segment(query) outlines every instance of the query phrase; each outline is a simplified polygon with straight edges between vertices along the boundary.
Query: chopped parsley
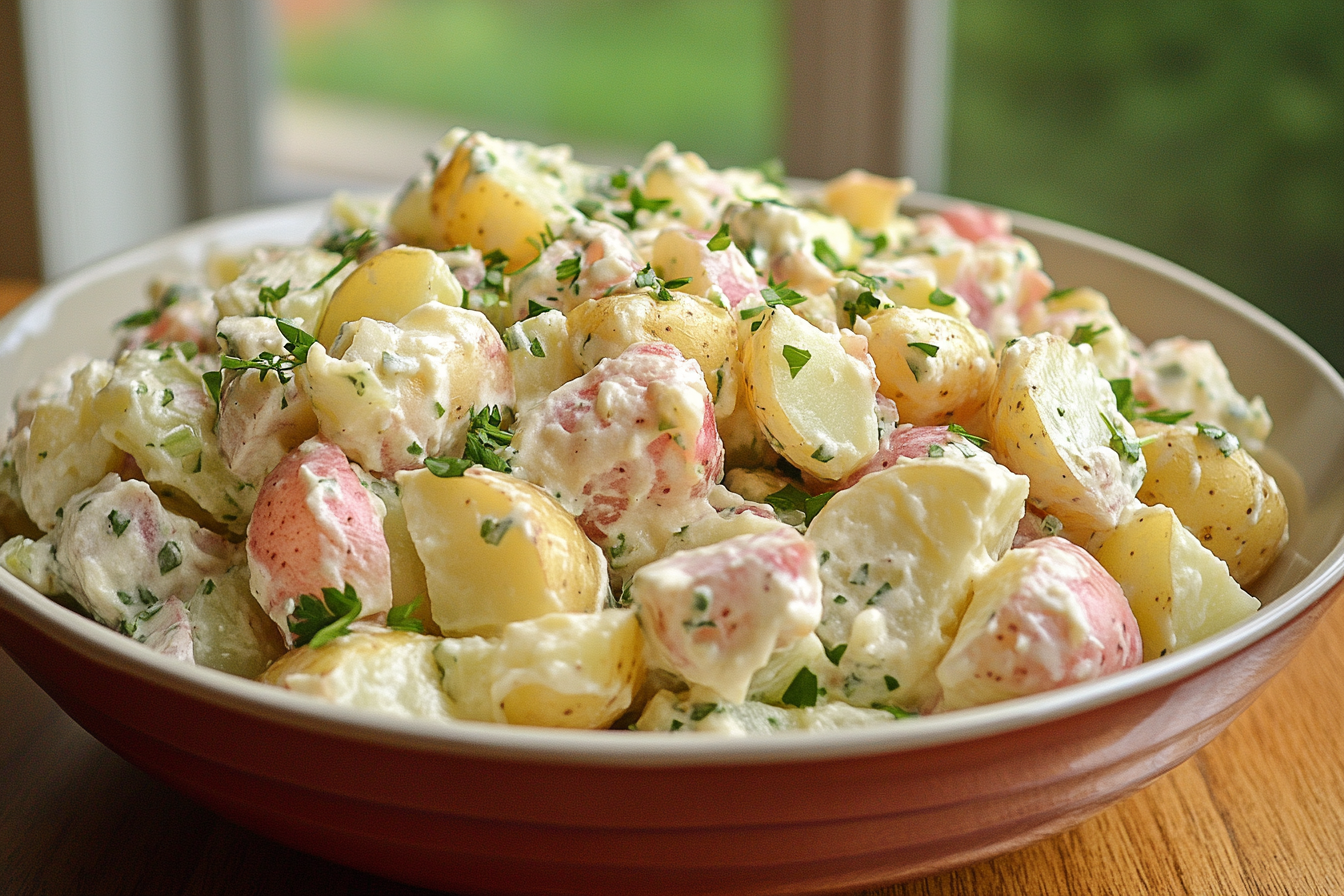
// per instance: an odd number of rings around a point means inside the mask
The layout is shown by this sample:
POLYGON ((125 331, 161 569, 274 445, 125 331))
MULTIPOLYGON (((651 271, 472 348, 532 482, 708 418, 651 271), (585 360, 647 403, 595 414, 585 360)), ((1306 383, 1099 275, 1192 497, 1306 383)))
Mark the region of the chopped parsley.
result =
POLYGON ((1235 435, 1213 424, 1198 422, 1196 426, 1198 434, 1211 439, 1224 457, 1228 457, 1240 447, 1239 441, 1235 435))
POLYGON ((781 703, 799 708, 812 707, 816 705, 818 694, 818 680, 816 674, 804 665, 798 672, 780 699, 781 703))
POLYGON ((286 280, 278 287, 273 288, 264 284, 259 288, 258 301, 262 307, 261 315, 276 318, 275 307, 282 299, 288 295, 290 288, 290 281, 286 280))
POLYGON ((791 379, 795 378, 812 357, 810 351, 786 344, 782 349, 782 354, 788 365, 791 379))
POLYGON ((833 271, 839 271, 846 267, 838 255, 825 239, 819 237, 812 240, 813 252, 817 260, 833 271))
POLYGON ((631 230, 635 229, 638 211, 645 210, 656 213, 670 205, 672 200, 667 198, 659 199, 646 198, 638 186, 633 186, 629 198, 631 209, 627 212, 613 212, 614 216, 626 223, 631 230))
POLYGON ((934 444, 928 445, 928 456, 934 458, 940 458, 944 456, 945 452, 944 447, 940 444, 934 444))
POLYGON ((698 722, 719 709, 719 704, 710 702, 712 703, 697 703, 693 705, 689 714, 691 721, 698 722))
POLYGON ((863 292, 855 299, 844 303, 843 310, 849 313, 851 325, 855 323, 858 317, 866 317, 879 309, 882 301, 870 289, 863 292))
POLYGON ((573 287, 577 293, 577 279, 581 271, 581 256, 577 254, 564 260, 557 265, 556 272, 556 279, 562 286, 573 287))
POLYGON ((894 691, 900 687, 898 680, 894 677, 890 675, 884 675, 884 683, 889 691, 894 691))
POLYGON ((1100 336, 1111 329, 1108 324, 1098 327, 1091 323, 1085 323, 1075 328, 1073 333, 1069 340, 1070 345, 1077 346, 1086 344, 1090 345, 1100 336))
POLYGON ((492 546, 498 546, 502 539, 512 526, 513 522, 512 517, 506 517, 502 520, 487 516, 483 518, 480 527, 480 537, 488 544, 492 546))
POLYGON ((553 309, 545 305, 540 304, 534 300, 529 300, 528 307, 528 313, 525 319, 530 319, 553 309))
POLYGON ((420 595, 408 604, 394 606, 387 612, 386 623, 387 627, 395 630, 424 634, 424 623, 413 615, 424 600, 424 596, 420 595))
POLYGON ((1058 518, 1052 515, 1047 515, 1042 521, 1041 527, 1043 532, 1046 537, 1053 537, 1058 535, 1063 529, 1063 524, 1058 518))
POLYGON ((938 307, 945 307, 953 305, 956 301, 956 297, 944 291, 940 288, 935 288, 931 293, 928 300, 931 305, 938 307))
POLYGON ((157 563, 161 575, 165 575, 180 566, 184 560, 181 547, 176 541, 165 541, 157 556, 157 563))
POLYGON ((764 502, 780 513, 796 510, 803 512, 805 524, 810 524, 815 516, 836 493, 832 491, 813 496, 792 484, 788 484, 780 490, 765 497, 764 502))
POLYGON ((440 478, 453 478, 462 476, 467 469, 476 465, 474 461, 465 458, 443 457, 427 457, 424 461, 425 467, 434 475, 440 478))
POLYGON ((827 658, 833 665, 838 666, 843 656, 847 649, 847 643, 840 643, 831 648, 823 649, 827 658))
POLYGON ((371 230, 365 230, 360 235, 347 239, 340 248, 341 257, 340 261, 310 288, 316 289, 324 284, 357 258, 362 249, 369 243, 377 239, 377 234, 371 230))
POLYGON ((823 463, 827 463, 834 459, 836 455, 831 447, 824 444, 818 446, 810 456, 813 459, 823 463))
POLYGON ((988 439, 969 433, 965 428, 958 424, 954 423, 948 426, 949 433, 958 435, 978 448, 984 448, 988 443, 988 439))
POLYGON ((319 601, 315 596, 306 594, 300 596, 288 623, 290 631, 295 636, 294 647, 306 646, 315 649, 321 647, 338 637, 349 633, 349 624, 357 619, 362 611, 362 605, 353 586, 347 583, 343 590, 327 587, 322 589, 323 601, 319 601))
POLYGON ((707 248, 712 251, 721 251, 728 248, 731 243, 730 231, 727 222, 722 222, 715 235, 707 242, 707 248))
POLYGON ((114 324, 114 328, 133 329, 150 325, 158 321, 162 313, 157 307, 133 313, 119 320, 114 324))
POLYGON ((112 530, 116 537, 122 536, 131 522, 131 518, 122 514, 115 509, 110 511, 107 518, 112 530))
POLYGON ((274 373, 282 384, 290 382, 290 371, 305 363, 310 349, 316 342, 315 338, 288 319, 276 319, 277 328, 285 339, 284 350, 286 354, 280 356, 265 350, 253 359, 242 359, 227 355, 221 356, 221 367, 225 369, 253 369, 259 371, 259 379, 264 381, 268 373, 274 373))
POLYGON ((939 346, 933 344, 921 342, 908 342, 907 346, 916 349, 921 352, 930 357, 936 357, 939 351, 939 346))
POLYGON ((1108 445, 1124 460, 1130 463, 1136 463, 1142 456, 1142 446, 1154 440, 1157 436, 1150 436, 1143 439, 1130 438, 1123 435, 1105 413, 1099 411, 1100 416, 1111 435, 1108 445))

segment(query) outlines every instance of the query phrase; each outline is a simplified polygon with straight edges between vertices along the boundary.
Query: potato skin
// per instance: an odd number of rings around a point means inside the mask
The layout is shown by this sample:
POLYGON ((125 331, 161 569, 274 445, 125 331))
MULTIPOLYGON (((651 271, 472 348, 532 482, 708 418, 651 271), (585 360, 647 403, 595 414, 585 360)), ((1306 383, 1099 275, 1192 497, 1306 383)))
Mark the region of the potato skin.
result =
POLYGON ((1166 425, 1139 420, 1134 427, 1141 437, 1156 436, 1142 448, 1148 468, 1137 498, 1145 504, 1170 506, 1181 522, 1208 549, 1227 564, 1234 579, 1245 588, 1272 564, 1287 541, 1288 525, 1286 502, 1275 481, 1243 447, 1225 455, 1213 439, 1200 434, 1196 426, 1188 424, 1166 425))
POLYGON ((921 426, 933 426, 954 422, 969 426, 984 406, 995 380, 997 365, 987 338, 969 323, 931 309, 898 307, 879 310, 867 318, 869 350, 876 365, 880 392, 895 402, 902 421, 921 426))
POLYGON ((712 400, 717 404, 721 390, 736 389, 736 376, 733 363, 737 350, 736 325, 728 311, 689 293, 670 292, 671 301, 664 301, 646 293, 619 294, 589 301, 570 311, 567 318, 571 349, 574 357, 586 372, 605 359, 617 357, 632 344, 647 342, 667 342, 700 366, 712 400))

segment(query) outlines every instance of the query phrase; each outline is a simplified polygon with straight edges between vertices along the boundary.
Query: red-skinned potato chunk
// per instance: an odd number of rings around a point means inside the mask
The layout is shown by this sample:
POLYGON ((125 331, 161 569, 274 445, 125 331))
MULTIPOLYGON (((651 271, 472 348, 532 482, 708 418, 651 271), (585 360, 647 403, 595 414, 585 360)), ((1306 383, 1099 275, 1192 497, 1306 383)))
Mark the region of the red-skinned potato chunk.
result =
POLYGON ((651 662, 692 682, 709 688, 733 703, 745 700, 753 673, 765 666, 771 655, 811 633, 820 619, 822 590, 815 549, 793 529, 782 528, 768 533, 738 536, 702 548, 680 552, 642 568, 631 582, 630 594, 649 642, 651 662))
POLYGON ((938 666, 937 675, 944 691, 939 709, 948 710, 998 701, 1088 680, 1138 665, 1143 657, 1138 625, 1120 586, 1086 551, 1063 539, 1049 536, 1012 550, 975 581, 973 597, 961 621, 953 644, 938 666))
POLYGON ((657 557, 670 537, 689 523, 715 512, 706 497, 722 473, 723 449, 716 432, 713 408, 700 368, 665 343, 638 343, 558 389, 531 410, 520 415, 512 443, 514 474, 541 486, 577 518, 585 533, 607 553, 614 582, 623 583, 638 567, 657 557))
POLYGON ((247 550, 253 595, 280 628, 288 643, 293 643, 288 621, 298 597, 307 594, 322 600, 322 589, 353 586, 362 604, 361 619, 383 613, 392 606, 390 557, 382 526, 382 507, 363 487, 342 450, 318 436, 297 447, 280 462, 263 483, 248 529, 247 550))

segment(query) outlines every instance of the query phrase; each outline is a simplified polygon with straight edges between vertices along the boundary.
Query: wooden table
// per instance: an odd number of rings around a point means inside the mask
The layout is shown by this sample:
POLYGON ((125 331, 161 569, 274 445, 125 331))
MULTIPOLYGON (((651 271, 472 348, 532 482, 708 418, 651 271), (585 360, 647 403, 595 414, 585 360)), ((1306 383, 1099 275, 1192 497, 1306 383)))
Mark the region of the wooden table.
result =
MULTIPOLYGON (((867 896, 906 894, 1322 894, 1344 894, 1344 603, 1332 609, 1298 655, 1231 727, 1201 752, 1142 791, 1070 831, 1024 849, 953 872, 867 892, 867 896)), ((79 728, 4 655, 0 657, 0 894, 230 894, 241 893, 406 894, 426 891, 376 878, 273 844, 202 809, 117 757, 79 728)), ((0 314, 12 308, 33 286, 0 281, 0 314)))

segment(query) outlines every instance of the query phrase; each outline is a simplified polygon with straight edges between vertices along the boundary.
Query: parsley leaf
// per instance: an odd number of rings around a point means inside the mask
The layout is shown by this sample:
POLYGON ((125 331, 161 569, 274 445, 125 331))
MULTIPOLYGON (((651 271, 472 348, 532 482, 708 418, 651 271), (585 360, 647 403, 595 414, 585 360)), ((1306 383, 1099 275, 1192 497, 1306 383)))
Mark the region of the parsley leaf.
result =
POLYGON ((838 271, 844 269, 845 265, 834 250, 824 238, 817 237, 813 241, 813 254, 820 262, 833 271, 838 271))
POLYGON ((767 496, 763 500, 780 514, 794 510, 803 512, 805 524, 810 524, 813 519, 834 495, 836 492, 826 492, 813 496, 790 483, 780 490, 767 496))
POLYGON ((625 222, 631 230, 636 229, 636 220, 638 212, 642 210, 653 212, 659 211, 671 204, 672 199, 652 199, 645 197, 638 185, 631 188, 629 200, 632 208, 627 212, 613 212, 614 216, 625 222))
POLYGON ((861 293, 855 300, 844 303, 843 310, 849 313, 851 325, 855 323, 857 317, 866 317, 880 308, 881 302, 871 289, 861 293))
POLYGON ((545 305, 540 304, 534 300, 529 300, 528 309, 528 313, 525 319, 530 319, 553 309, 545 305))
POLYGON ((408 604, 394 606, 387 612, 386 625, 393 630, 406 631, 423 634, 425 629, 423 622, 413 615, 424 600, 424 596, 420 595, 408 604))
POLYGON ((462 475, 471 466, 480 465, 497 472, 511 473, 511 465, 496 452, 512 443, 512 433, 501 428, 502 414, 498 406, 470 411, 465 446, 462 459, 446 456, 425 458, 424 464, 432 474, 441 478, 451 478, 462 475))
POLYGON ((158 553, 157 558, 158 567, 161 575, 165 575, 182 564, 183 559, 182 548, 176 541, 166 541, 158 553))
POLYGON ((831 648, 823 649, 827 658, 833 665, 838 666, 843 656, 847 649, 847 643, 840 643, 831 648))
POLYGON ((782 348, 782 354, 788 364, 791 379, 795 378, 812 357, 810 351, 786 344, 782 348))
POLYGON ((945 307, 953 305, 956 301, 956 297, 944 291, 940 288, 935 288, 930 295, 928 300, 931 305, 938 307, 945 307))
POLYGON ((717 703, 697 703, 692 706, 690 717, 691 721, 699 722, 720 708, 717 703))
POLYGON ((727 223, 723 221, 715 234, 707 243, 707 248, 713 251, 721 251, 727 248, 731 243, 729 227, 727 223))
POLYGON ((274 306, 289 294, 290 286, 290 281, 286 280, 278 287, 273 288, 264 284, 259 288, 258 301, 261 306, 261 316, 276 317, 274 306))
POLYGON ((1109 446, 1125 461, 1135 464, 1142 456, 1142 446, 1156 438, 1154 435, 1143 439, 1134 439, 1124 436, 1105 413, 1098 412, 1111 435, 1109 446))
MULTIPOLYGON (((306 362, 309 351, 316 341, 312 336, 287 319, 276 320, 277 327, 286 340, 284 347, 286 355, 279 355, 266 351, 259 353, 257 357, 252 359, 242 359, 227 355, 220 356, 221 367, 225 369, 254 369, 259 371, 259 377, 263 382, 268 373, 274 372, 281 383, 288 383, 290 379, 289 372, 306 362)), ((206 388, 211 388, 208 379, 206 388)))
POLYGON ((556 268, 556 281, 565 286, 574 286, 581 271, 581 256, 577 254, 560 262, 556 268))
POLYGON ((939 350, 939 346, 933 344, 921 342, 907 342, 908 347, 914 348, 922 352, 929 357, 936 357, 939 350))
POLYGON ((1098 328, 1093 323, 1085 323, 1075 328, 1073 333, 1069 340, 1070 345, 1077 346, 1085 344, 1090 345, 1101 335, 1110 330, 1109 325, 1104 325, 1098 328))
POLYGON ((1162 424, 1170 425, 1180 422, 1193 414, 1193 411, 1176 411, 1165 408, 1160 408, 1152 411, 1147 411, 1138 415, 1139 418, 1162 424))
POLYGON ((344 242, 340 250, 342 257, 340 261, 309 289, 316 289, 324 284, 357 258, 359 254, 368 243, 377 239, 377 234, 371 230, 365 230, 362 234, 351 238, 344 242))
POLYGON ((1133 392, 1132 380, 1127 377, 1108 380, 1117 403, 1117 408, 1122 416, 1131 421, 1135 419, 1137 402, 1133 392))
POLYGON ((768 307, 774 307, 779 305, 792 306, 806 301, 806 297, 787 287, 787 283, 776 284, 771 277, 768 286, 761 290, 761 294, 768 307))
POLYGON ((119 537, 123 534, 131 522, 131 518, 122 514, 115 509, 110 511, 107 518, 114 534, 119 537))
POLYGON ((800 708, 816 706, 818 694, 818 680, 816 674, 804 665, 798 672, 782 696, 780 702, 784 704, 800 708))
POLYGON ((426 468, 434 475, 440 478, 453 478, 462 476, 465 471, 476 464, 472 461, 464 458, 446 457, 427 457, 424 461, 426 468))
POLYGON ((1228 457, 1240 447, 1240 442, 1236 436, 1220 427, 1209 423, 1197 422, 1196 427, 1198 434, 1211 439, 1224 457, 1228 457))
POLYGON ((359 617, 363 607, 353 586, 347 583, 342 590, 328 587, 322 589, 324 602, 311 595, 300 595, 289 622, 289 629, 295 636, 294 647, 307 645, 311 648, 316 649, 349 632, 348 625, 359 617))
POLYGON ((978 448, 984 448, 988 443, 988 439, 969 433, 965 428, 958 424, 953 423, 948 426, 949 433, 958 435, 978 448))
POLYGON ((133 313, 121 319, 114 324, 114 328, 132 329, 150 325, 157 322, 162 312, 157 307, 133 313))

